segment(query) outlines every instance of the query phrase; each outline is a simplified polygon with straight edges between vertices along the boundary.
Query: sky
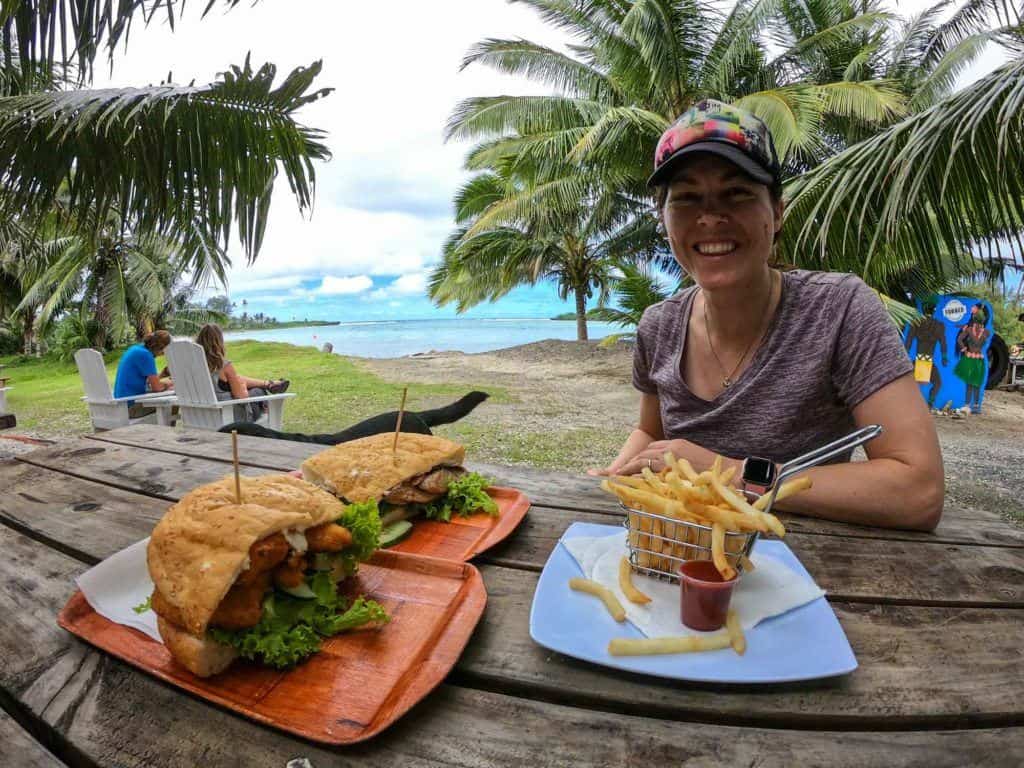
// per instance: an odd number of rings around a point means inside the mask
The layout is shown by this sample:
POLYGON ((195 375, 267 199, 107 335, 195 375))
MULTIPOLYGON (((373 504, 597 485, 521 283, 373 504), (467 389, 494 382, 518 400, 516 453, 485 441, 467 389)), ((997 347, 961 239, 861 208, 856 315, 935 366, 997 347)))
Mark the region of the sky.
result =
MULTIPOLYGON (((444 124, 460 99, 481 95, 545 93, 545 87, 474 65, 460 72, 461 59, 473 44, 488 37, 525 39, 562 49, 568 41, 561 33, 543 24, 532 10, 500 0, 402 0, 387 4, 339 2, 335 0, 263 0, 254 6, 244 3, 227 13, 217 8, 200 21, 201 2, 189 8, 172 33, 164 21, 133 28, 127 49, 116 56, 113 71, 97 68, 96 86, 136 86, 165 81, 207 83, 251 52, 254 67, 271 60, 282 74, 321 58, 324 66, 315 86, 335 88, 333 93, 299 112, 299 121, 327 131, 332 160, 317 166, 317 200, 311 216, 301 216, 283 178, 276 185, 267 234, 255 265, 247 265, 239 247, 232 245, 228 289, 233 301, 281 319, 375 319, 455 317, 454 308, 434 308, 423 292, 431 267, 439 261, 443 241, 453 228, 451 199, 468 174, 461 169, 469 144, 443 141, 444 124)), ((467 314, 476 317, 545 317, 574 308, 558 299, 554 284, 517 289, 494 305, 480 305, 467 314)), ((1002 58, 992 50, 962 79, 966 83, 997 66, 1002 58)), ((894 5, 900 14, 914 13, 927 3, 915 0, 894 5)))

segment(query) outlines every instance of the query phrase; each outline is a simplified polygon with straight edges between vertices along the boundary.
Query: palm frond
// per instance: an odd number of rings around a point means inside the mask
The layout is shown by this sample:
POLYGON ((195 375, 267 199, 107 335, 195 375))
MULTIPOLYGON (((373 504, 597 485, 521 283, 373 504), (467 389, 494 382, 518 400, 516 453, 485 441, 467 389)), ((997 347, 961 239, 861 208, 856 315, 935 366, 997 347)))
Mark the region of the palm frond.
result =
POLYGON ((462 101, 456 106, 448 120, 445 131, 445 140, 460 140, 485 139, 513 134, 525 135, 584 126, 598 118, 603 111, 602 104, 598 101, 557 96, 497 96, 469 98, 462 101))
POLYGON ((207 244, 228 245, 233 223, 237 221, 238 237, 250 262, 259 253, 275 177, 282 170, 301 210, 308 210, 313 202, 315 177, 313 161, 329 157, 321 132, 296 123, 295 111, 326 94, 330 89, 309 91, 321 67, 320 62, 294 70, 274 88, 275 66, 268 64, 254 71, 247 59, 243 67, 234 67, 217 82, 207 87, 159 87, 56 92, 0 98, 0 166, 5 169, 5 187, 0 193, 0 217, 40 215, 52 209, 60 193, 67 192, 66 208, 77 225, 98 227, 113 209, 138 233, 158 233, 186 242, 200 232, 207 244))
MULTIPOLYGON (((0 5, 0 23, 3 35, 3 68, 9 69, 17 64, 22 72, 52 69, 56 66, 76 65, 82 76, 81 83, 91 78, 94 61, 105 47, 111 59, 119 42, 127 43, 132 24, 138 21, 148 25, 158 15, 167 20, 172 30, 176 19, 185 9, 185 0, 120 0, 116 2, 98 2, 94 0, 1 0, 0 5)), ((205 0, 204 17, 215 5, 222 4, 231 9, 242 0, 205 0)))
POLYGON ((592 66, 550 48, 522 39, 501 39, 489 38, 475 44, 463 58, 461 70, 476 62, 507 75, 521 76, 554 88, 564 94, 586 99, 604 99, 613 97, 612 89, 604 73, 592 66))
POLYGON ((1021 259, 1024 248, 1017 236, 1024 226, 1024 179, 1016 170, 1016 160, 1024 151, 1024 60, 1015 60, 934 106, 846 150, 793 182, 787 191, 789 201, 782 245, 792 256, 808 255, 822 265, 860 263, 862 270, 870 269, 874 258, 915 261, 941 273, 944 258, 958 259, 986 243, 1000 243, 1004 256, 1009 249, 1015 262, 1021 259))

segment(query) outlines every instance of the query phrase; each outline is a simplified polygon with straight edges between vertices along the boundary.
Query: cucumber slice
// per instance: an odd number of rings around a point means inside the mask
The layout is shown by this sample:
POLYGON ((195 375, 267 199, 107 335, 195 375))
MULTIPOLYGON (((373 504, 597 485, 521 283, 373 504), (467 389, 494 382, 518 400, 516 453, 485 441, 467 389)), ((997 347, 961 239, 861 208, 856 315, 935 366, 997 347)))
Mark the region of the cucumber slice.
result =
POLYGON ((277 587, 283 592, 297 598, 304 599, 312 599, 316 597, 315 593, 311 589, 305 581, 293 588, 277 587))
POLYGON ((391 524, 382 531, 380 538, 380 547, 385 548, 397 543, 407 536, 414 526, 408 520, 402 520, 391 524))

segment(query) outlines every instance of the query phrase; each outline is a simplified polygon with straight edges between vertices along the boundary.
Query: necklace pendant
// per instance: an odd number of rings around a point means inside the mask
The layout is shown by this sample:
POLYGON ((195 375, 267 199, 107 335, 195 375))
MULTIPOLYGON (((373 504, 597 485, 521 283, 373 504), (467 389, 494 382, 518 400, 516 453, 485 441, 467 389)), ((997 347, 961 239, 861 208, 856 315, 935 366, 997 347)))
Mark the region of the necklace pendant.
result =
POLYGON ((725 388, 729 388, 732 384, 733 383, 731 379, 732 378, 727 377, 726 378, 722 380, 722 387, 725 388))

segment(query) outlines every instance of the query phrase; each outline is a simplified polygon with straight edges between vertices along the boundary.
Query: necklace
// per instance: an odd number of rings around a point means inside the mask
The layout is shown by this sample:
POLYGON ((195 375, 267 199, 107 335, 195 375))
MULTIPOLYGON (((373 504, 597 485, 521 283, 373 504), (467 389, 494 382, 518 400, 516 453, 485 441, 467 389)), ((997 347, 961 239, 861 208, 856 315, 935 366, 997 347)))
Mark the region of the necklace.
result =
MULTIPOLYGON (((706 338, 710 350, 723 376, 721 384, 723 389, 729 388, 734 382, 733 378, 746 358, 756 341, 760 339, 764 330, 764 321, 756 334, 751 340, 731 372, 727 373, 711 341, 710 326, 711 322, 708 303, 705 295, 705 302, 703 306, 706 338)), ((770 288, 766 303, 761 314, 766 315, 775 291, 775 273, 772 271, 770 288)))

